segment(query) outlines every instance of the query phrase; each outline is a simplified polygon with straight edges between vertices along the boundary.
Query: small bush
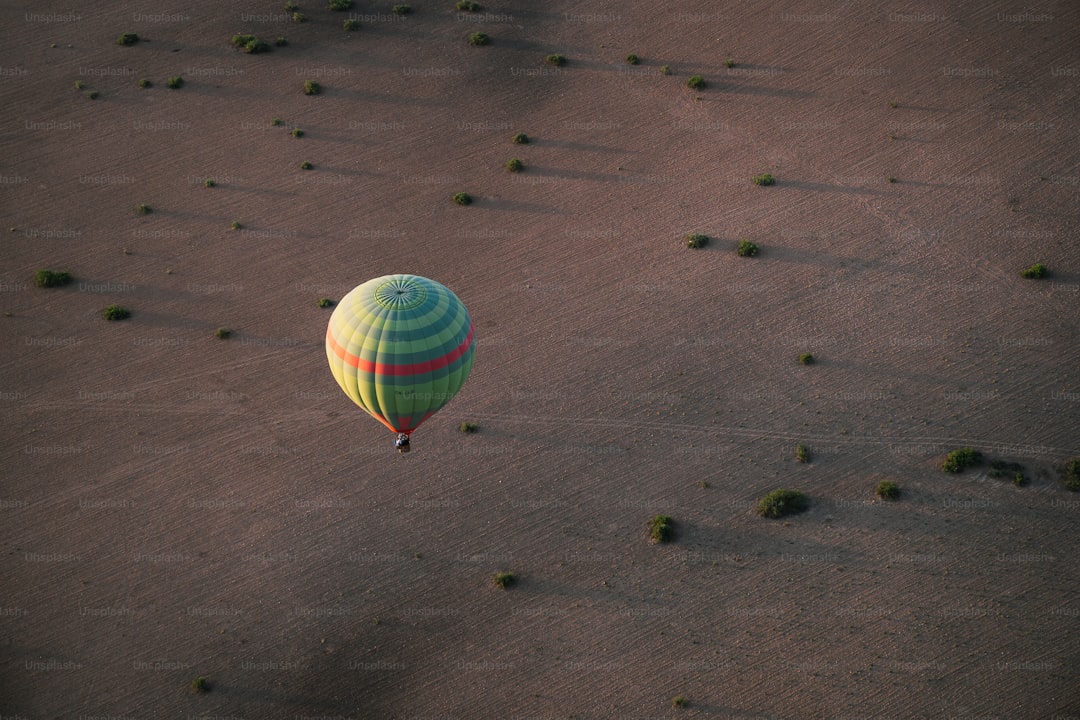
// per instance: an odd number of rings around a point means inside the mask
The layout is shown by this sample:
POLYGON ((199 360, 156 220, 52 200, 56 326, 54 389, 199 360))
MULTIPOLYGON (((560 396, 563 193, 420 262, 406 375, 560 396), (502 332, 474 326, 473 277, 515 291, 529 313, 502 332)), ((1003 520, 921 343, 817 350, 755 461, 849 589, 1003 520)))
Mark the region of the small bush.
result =
POLYGON ((303 130, 299 128, 293 128, 291 131, 291 135, 295 138, 302 138, 305 134, 303 130))
POLYGON ((1064 483, 1067 489, 1075 492, 1080 490, 1080 458, 1073 458, 1066 463, 1064 471, 1064 483))
POLYGON ((892 176, 888 176, 887 178, 887 182, 891 184, 895 184, 897 181, 896 177, 892 176))
POLYGON ((152 87, 152 81, 148 79, 144 78, 138 81, 138 87, 146 89, 152 87))
POLYGON ((686 707, 688 701, 685 697, 680 695, 673 698, 672 703, 673 707, 678 708, 682 708, 686 707))
POLYGON ((650 520, 649 529, 650 538, 653 543, 663 543, 667 542, 672 538, 673 532, 673 521, 671 517, 666 515, 657 515, 650 520))
POLYGON ((256 54, 264 52, 268 52, 271 48, 268 44, 252 34, 237 34, 232 37, 231 41, 234 46, 249 54, 256 54))
POLYGON ((631 53, 626 56, 625 60, 627 64, 632 65, 638 65, 640 61, 638 55, 631 53))
POLYGON ((698 233, 692 233, 685 236, 685 242, 687 247, 693 249, 698 249, 703 247, 707 244, 709 239, 707 235, 698 233))
POLYGON ((724 66, 729 69, 736 67, 737 63, 733 59, 729 58, 724 61, 724 66))
POLYGON ((274 45, 278 47, 283 47, 288 45, 288 41, 286 37, 282 36, 277 36, 274 41, 274 45))
POLYGON ((453 197, 454 203, 464 206, 471 204, 473 198, 466 192, 457 192, 453 197))
POLYGON ((130 32, 132 33, 122 33, 117 39, 116 44, 123 46, 130 46, 135 44, 139 41, 139 37, 136 33, 130 32))
POLYGON ((549 54, 544 60, 549 64, 557 67, 561 67, 567 64, 567 59, 561 54, 549 54))
POLYGON ((736 249, 737 255, 741 257, 752 257, 757 255, 759 251, 759 247, 754 243, 746 239, 740 240, 736 249))
POLYGON ((210 691, 210 686, 206 678, 202 676, 198 676, 192 680, 191 687, 194 692, 203 693, 210 691))
POLYGON ((468 421, 463 421, 459 426, 459 431, 463 433, 469 434, 477 432, 478 428, 477 423, 468 421))
POLYGON ((291 18, 292 22, 297 23, 302 23, 307 21, 307 17, 302 13, 297 11, 298 12, 293 12, 291 18))
POLYGON ((700 75, 693 75, 687 79, 686 84, 690 89, 698 90, 703 88, 707 85, 705 79, 700 75))
POLYGON ((321 91, 321 85, 316 81, 311 80, 307 80, 304 84, 304 95, 318 95, 321 91))
POLYGON ((760 186, 770 186, 775 184, 775 179, 770 173, 762 173, 764 174, 757 175, 752 178, 753 184, 760 186))
POLYGON ((515 573, 506 571, 496 573, 492 579, 493 585, 504 590, 516 583, 517 579, 515 573))
POLYGON ((524 132, 519 132, 513 136, 512 141, 515 144, 529 144, 529 137, 524 132))
POLYGON ((166 82, 167 88, 172 89, 178 89, 182 87, 184 83, 183 77, 179 76, 174 76, 169 78, 166 82))
POLYGON ((885 500, 894 500, 899 497, 900 491, 895 482, 886 480, 887 481, 882 481, 875 487, 874 494, 879 498, 885 500))
POLYGON ((486 33, 477 31, 469 35, 468 40, 469 43, 474 46, 482 46, 490 43, 490 38, 486 33))
POLYGON ((469 12, 478 12, 482 7, 476 2, 472 0, 458 0, 455 7, 458 11, 469 12))
POLYGON ((406 4, 397 4, 392 7, 392 12, 399 15, 406 15, 411 13, 412 9, 410 5, 406 4))
POLYGON ((350 10, 353 4, 352 0, 329 0, 329 9, 333 11, 345 11, 350 10))
POLYGON ((521 160, 517 158, 512 158, 505 163, 505 169, 510 172, 521 172, 524 168, 523 164, 521 160))
POLYGON ((99 92, 95 90, 90 90, 85 93, 87 98, 93 100, 99 98, 99 92))
POLYGON ((360 28, 360 21, 355 18, 346 18, 343 22, 343 29, 348 32, 355 31, 360 28))
POLYGON ((889 101, 888 103, 888 107, 894 109, 898 108, 899 107, 899 103, 898 102, 894 100, 895 101, 889 101))
POLYGON ((803 353, 799 356, 799 362, 803 365, 810 365, 814 363, 815 359, 812 353, 807 352, 803 353))
POLYGON ((74 83, 74 88, 77 90, 82 90, 86 87, 82 80, 75 80, 74 83))
POLYGON ((299 165, 300 169, 306 170, 310 170, 314 168, 314 165, 308 161, 304 161, 299 165))
POLYGON ((239 230, 243 228, 242 223, 238 220, 233 220, 230 225, 230 228, 235 231, 235 230, 239 230))
POLYGON ((35 284, 39 287, 46 288, 59 287, 67 284, 71 282, 72 278, 71 273, 64 271, 55 271, 47 269, 42 269, 35 272, 35 284))
POLYGON ((1043 263, 1036 263, 1031 266, 1021 271, 1021 276, 1028 279, 1041 279, 1047 275, 1048 269, 1043 263))
POLYGON ((275 127, 283 125, 283 121, 279 118, 275 117, 271 119, 270 124, 275 127))
POLYGON ((659 72, 663 75, 670 75, 672 71, 670 65, 665 64, 659 68, 659 72))
POLYGON ((324 297, 317 300, 317 306, 324 309, 332 307, 334 305, 334 301, 328 298, 324 297))
POLYGON ((802 444, 798 444, 795 449, 795 456, 798 462, 803 463, 808 463, 810 460, 810 456, 808 448, 802 444))
POLYGON ((140 203, 136 208, 136 213, 143 215, 151 213, 153 209, 149 205, 145 203, 140 203))
POLYGON ((105 320, 110 321, 118 321, 130 317, 130 312, 126 309, 118 305, 113 304, 106 307, 102 313, 105 320))
POLYGON ((285 3, 284 8, 285 11, 290 13, 299 10, 299 5, 291 0, 285 3))
POLYGON ((231 336, 232 332, 229 328, 225 327, 218 327, 215 331, 215 336, 219 339, 227 339, 231 336))
POLYGON ((204 180, 204 187, 211 188, 216 187, 216 182, 213 178, 208 178, 204 180))
POLYGON ((969 447, 965 447, 953 451, 946 456, 941 466, 943 471, 951 473, 958 473, 970 466, 977 464, 981 461, 981 454, 977 451, 969 447))
POLYGON ((777 489, 764 496, 758 503, 756 509, 757 513, 763 517, 770 518, 779 518, 787 515, 801 512, 805 510, 808 504, 807 500, 804 494, 797 490, 777 489))
POLYGON ((1023 472, 1018 471, 1013 474, 1012 482, 1015 486, 1020 487, 1024 486, 1028 484, 1028 480, 1023 472))

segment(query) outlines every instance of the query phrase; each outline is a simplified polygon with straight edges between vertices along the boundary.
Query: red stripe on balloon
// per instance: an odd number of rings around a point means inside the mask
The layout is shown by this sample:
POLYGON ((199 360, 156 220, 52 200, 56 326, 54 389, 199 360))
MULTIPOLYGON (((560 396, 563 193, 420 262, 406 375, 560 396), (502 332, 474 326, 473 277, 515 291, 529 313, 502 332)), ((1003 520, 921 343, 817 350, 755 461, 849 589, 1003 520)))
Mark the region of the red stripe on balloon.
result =
POLYGON ((374 362, 362 359, 358 356, 350 353, 336 341, 329 327, 327 333, 327 340, 334 352, 343 362, 365 372, 372 372, 378 375, 399 376, 413 375, 426 373, 443 368, 461 357, 468 351, 473 339, 473 328, 471 324, 466 338, 458 347, 441 357, 418 363, 403 365, 398 365, 374 362))

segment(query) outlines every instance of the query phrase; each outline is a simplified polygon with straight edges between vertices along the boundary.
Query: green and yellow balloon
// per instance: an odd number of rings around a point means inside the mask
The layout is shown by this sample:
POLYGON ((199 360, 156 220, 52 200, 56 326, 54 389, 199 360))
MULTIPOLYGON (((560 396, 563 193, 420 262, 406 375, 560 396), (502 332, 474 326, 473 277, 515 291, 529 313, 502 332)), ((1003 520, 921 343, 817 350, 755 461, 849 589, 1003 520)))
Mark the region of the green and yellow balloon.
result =
POLYGON ((395 274, 372 279, 354 288, 337 305, 329 321, 326 336, 326 350, 331 371, 343 391, 366 412, 398 435, 397 448, 403 452, 408 450, 409 437, 415 429, 452 399, 463 385, 472 368, 475 350, 474 330, 467 308, 452 291, 438 282, 417 275, 395 274))

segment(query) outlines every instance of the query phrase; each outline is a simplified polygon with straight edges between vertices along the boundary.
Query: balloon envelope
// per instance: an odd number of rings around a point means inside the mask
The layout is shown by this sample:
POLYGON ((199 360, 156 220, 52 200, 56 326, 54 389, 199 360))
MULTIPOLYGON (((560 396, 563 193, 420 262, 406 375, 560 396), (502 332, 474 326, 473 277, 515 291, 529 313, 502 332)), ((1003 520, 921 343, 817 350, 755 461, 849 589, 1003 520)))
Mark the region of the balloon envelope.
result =
POLYGON ((467 309, 454 293, 438 282, 417 275, 395 274, 372 279, 354 288, 337 305, 329 321, 326 336, 326 349, 331 371, 343 391, 360 407, 395 432, 410 433, 453 398, 464 383, 472 368, 475 346, 473 327, 467 309))

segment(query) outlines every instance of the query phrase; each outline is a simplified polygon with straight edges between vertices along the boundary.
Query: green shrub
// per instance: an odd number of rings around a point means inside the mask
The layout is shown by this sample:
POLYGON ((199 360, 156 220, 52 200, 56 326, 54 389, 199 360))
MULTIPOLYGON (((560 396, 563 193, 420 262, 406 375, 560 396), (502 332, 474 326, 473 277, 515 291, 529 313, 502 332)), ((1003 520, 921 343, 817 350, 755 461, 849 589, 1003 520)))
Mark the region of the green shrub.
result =
POLYGON ((194 692, 203 693, 210 691, 210 686, 206 678, 202 676, 198 676, 192 680, 191 687, 194 692))
POLYGON ((724 66, 729 69, 736 67, 737 63, 733 59, 729 58, 724 61, 724 66))
POLYGON ((74 88, 77 90, 82 90, 86 87, 82 80, 75 80, 74 83, 74 88))
POLYGON ((474 46, 480 46, 490 44, 490 37, 484 32, 477 31, 469 35, 468 40, 469 43, 474 46))
POLYGON ((692 233, 685 236, 685 242, 687 247, 693 249, 698 249, 704 247, 708 242, 709 238, 707 235, 698 233, 692 233))
POLYGON ((269 51, 271 49, 270 45, 251 34, 237 34, 232 37, 231 41, 234 46, 249 54, 256 54, 269 51))
POLYGON ((293 12, 291 18, 292 22, 297 23, 302 23, 307 21, 307 17, 303 13, 299 12, 293 12))
POLYGON ((282 36, 277 36, 274 41, 274 45, 279 47, 283 47, 288 45, 288 41, 286 37, 282 36))
POLYGON ((1021 271, 1021 276, 1030 279, 1039 279, 1044 277, 1048 274, 1048 269, 1043 263, 1036 263, 1031 266, 1021 271))
POLYGON ((343 29, 348 32, 354 31, 360 29, 360 21, 355 18, 346 18, 343 22, 343 29))
POLYGON ((352 0, 329 0, 329 9, 333 11, 345 11, 350 10, 353 4, 352 0))
POLYGON ((229 328, 225 327, 218 327, 215 332, 215 336, 219 339, 227 339, 231 336, 232 332, 229 328))
POLYGON ((290 132, 294 138, 302 138, 305 134, 303 130, 299 128, 293 128, 290 132))
POLYGON ((324 297, 318 300, 317 303, 318 307, 323 309, 332 307, 334 305, 334 301, 328 298, 324 297))
POLYGON ((649 532, 650 538, 653 543, 664 543, 669 541, 673 535, 673 521, 671 517, 666 515, 658 515, 653 517, 649 524, 649 532))
POLYGON ((99 92, 95 90, 90 90, 85 93, 87 98, 93 100, 99 98, 99 92))
POLYGON ((808 463, 810 460, 810 456, 808 448, 802 444, 798 444, 795 449, 795 456, 798 462, 803 463, 808 463))
POLYGON ((406 4, 397 4, 392 7, 392 12, 399 15, 406 15, 411 13, 412 9, 410 5, 406 4))
POLYGON ((118 305, 113 304, 106 307, 103 312, 104 319, 108 321, 118 321, 130 317, 130 312, 126 309, 118 305))
POLYGON ((802 512, 808 507, 808 501, 804 494, 797 490, 777 489, 764 496, 758 503, 756 509, 757 513, 763 517, 770 518, 779 518, 791 514, 802 512))
POLYGON ((1024 486, 1028 484, 1028 480, 1023 472, 1018 471, 1013 474, 1012 482, 1015 486, 1020 487, 1024 486))
POLYGON ((895 184, 897 181, 896 177, 892 176, 888 176, 887 178, 887 182, 891 184, 895 184))
POLYGON ((515 157, 516 158, 512 158, 505 163, 505 169, 510 172, 521 172, 524 168, 523 164, 521 160, 515 157))
POLYGON ((517 579, 515 573, 506 571, 496 573, 492 579, 493 585, 504 590, 516 583, 517 579))
POLYGON ((238 220, 233 220, 230 225, 230 228, 235 231, 242 229, 243 227, 242 223, 238 220))
POLYGON ((693 75, 687 79, 686 84, 690 89, 698 90, 703 88, 707 85, 705 79, 700 75, 693 75))
POLYGON ((216 186, 216 182, 213 178, 208 178, 204 180, 204 186, 208 188, 212 188, 216 186))
POLYGON ((625 60, 627 64, 634 65, 638 65, 640 61, 638 55, 631 53, 626 56, 625 60))
POLYGON ((459 426, 459 431, 463 433, 469 434, 477 432, 478 428, 477 423, 468 421, 462 421, 459 426))
POLYGON ((458 11, 469 12, 478 12, 482 7, 476 2, 472 0, 458 0, 455 7, 458 11))
POLYGON ((300 169, 306 170, 310 170, 314 168, 314 165, 308 161, 304 161, 299 165, 300 169))
POLYGON ((321 85, 317 81, 311 80, 307 80, 304 84, 304 95, 318 95, 321 91, 321 85))
POLYGON ((953 451, 946 456, 941 466, 942 470, 951 473, 958 473, 970 466, 977 464, 981 461, 981 453, 969 447, 965 447, 953 451))
POLYGON ((275 117, 273 118, 272 118, 270 122, 271 126, 278 127, 276 126, 281 126, 285 123, 279 118, 275 117))
POLYGON ((895 482, 886 480, 879 482, 875 488, 874 492, 877 497, 884 500, 894 500, 899 497, 900 491, 895 482))
POLYGON ((129 33, 122 33, 117 39, 116 44, 123 46, 130 46, 135 44, 139 41, 139 37, 136 33, 133 32, 129 33))
POLYGON ((138 87, 146 89, 152 87, 152 81, 148 79, 144 78, 138 81, 138 87))
POLYGON ((672 703, 673 707, 678 708, 682 708, 686 707, 688 701, 685 697, 680 695, 673 698, 672 703))
POLYGON ((759 251, 759 247, 754 243, 746 239, 740 240, 736 249, 737 255, 741 257, 752 257, 757 255, 759 251))
POLYGON ((529 137, 524 132, 519 132, 513 136, 512 141, 515 144, 529 144, 529 137))
POLYGON ((548 64, 558 67, 564 66, 567 62, 566 58, 561 54, 549 54, 545 59, 548 64))
POLYGON ((1064 471, 1064 483, 1067 489, 1075 492, 1080 490, 1080 458, 1073 458, 1066 463, 1064 471))
POLYGON ((179 76, 174 76, 169 78, 166 82, 166 86, 170 89, 178 89, 182 87, 184 83, 183 77, 179 76))
POLYGON ((810 365, 814 363, 815 359, 812 353, 806 352, 799 355, 799 360, 800 364, 806 365, 810 365))
POLYGON ((672 71, 670 65, 665 64, 659 68, 659 72, 663 75, 670 75, 672 71))
POLYGON ((753 184, 760 186, 770 186, 775 184, 775 179, 770 173, 762 173, 764 174, 757 175, 752 178, 753 184))
POLYGON ((454 203, 464 206, 471 204, 473 198, 466 192, 457 192, 453 197, 454 203))
POLYGON ((149 205, 145 203, 140 203, 136 208, 136 213, 143 215, 151 213, 153 209, 149 205))
POLYGON ((289 13, 295 12, 295 11, 299 10, 299 5, 291 0, 290 0, 284 4, 284 10, 289 13))
POLYGON ((47 269, 42 269, 35 272, 35 284, 39 287, 45 288, 58 287, 65 285, 71 282, 72 278, 71 273, 64 271, 55 271, 47 269))
POLYGON ((894 109, 895 109, 899 107, 899 103, 897 101, 893 100, 888 102, 888 107, 894 109))

